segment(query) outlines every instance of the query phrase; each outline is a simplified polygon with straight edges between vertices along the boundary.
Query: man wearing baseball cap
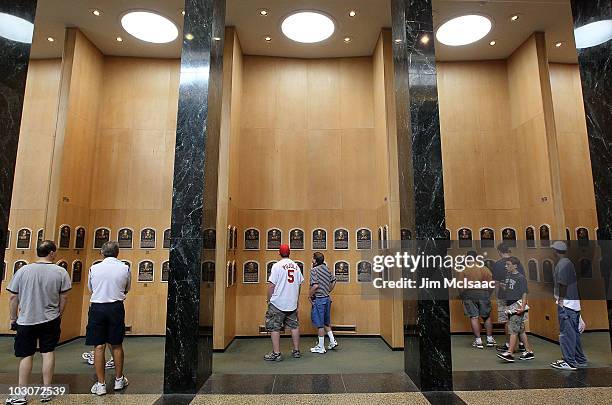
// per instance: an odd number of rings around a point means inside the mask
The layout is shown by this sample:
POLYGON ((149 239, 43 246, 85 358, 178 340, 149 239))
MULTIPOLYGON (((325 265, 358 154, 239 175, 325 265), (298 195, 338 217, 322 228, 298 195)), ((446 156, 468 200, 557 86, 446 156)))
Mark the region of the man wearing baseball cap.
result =
POLYGON ((557 263, 553 274, 554 290, 554 294, 557 304, 559 327, 560 332, 559 337, 559 341, 563 358, 550 364, 551 367, 562 370, 574 370, 587 367, 587 360, 583 352, 579 327, 581 308, 577 283, 577 279, 574 264, 566 257, 567 249, 567 245, 561 241, 556 241, 551 246, 555 254, 560 259, 557 263))
POLYGON ((300 358, 299 341, 298 303, 300 290, 300 286, 304 279, 299 267, 294 261, 289 258, 290 254, 290 247, 286 244, 282 244, 279 249, 281 260, 273 265, 271 271, 268 281, 268 289, 267 296, 268 308, 265 317, 265 326, 267 331, 271 333, 273 350, 264 356, 264 360, 269 361, 282 361, 282 356, 280 350, 280 332, 287 326, 291 330, 293 345, 292 358, 300 358))

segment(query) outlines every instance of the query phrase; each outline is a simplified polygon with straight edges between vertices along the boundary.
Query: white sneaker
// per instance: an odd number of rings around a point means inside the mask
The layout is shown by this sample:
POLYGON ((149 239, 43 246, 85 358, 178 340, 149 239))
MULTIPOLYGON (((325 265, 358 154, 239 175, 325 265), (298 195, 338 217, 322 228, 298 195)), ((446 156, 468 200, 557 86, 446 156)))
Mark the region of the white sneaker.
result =
POLYGON ((338 345, 337 341, 332 341, 334 342, 330 342, 327 348, 328 350, 332 350, 336 348, 338 345))
POLYGON ((106 362, 105 365, 105 369, 114 369, 115 367, 114 359, 111 358, 111 359, 106 362))
POLYGON ((310 351, 312 353, 317 353, 322 354, 326 353, 326 351, 324 347, 320 346, 317 343, 317 345, 311 348, 310 351))
POLYGON ((24 405, 28 403, 27 397, 24 395, 11 395, 6 399, 5 404, 8 405, 24 405))
POLYGON ((96 395, 101 396, 106 394, 106 385, 98 382, 97 382, 92 386, 91 390, 91 393, 96 395))
POLYGON ((124 376, 120 377, 122 378, 116 379, 115 378, 114 386, 114 390, 121 390, 128 386, 129 382, 127 378, 124 376))

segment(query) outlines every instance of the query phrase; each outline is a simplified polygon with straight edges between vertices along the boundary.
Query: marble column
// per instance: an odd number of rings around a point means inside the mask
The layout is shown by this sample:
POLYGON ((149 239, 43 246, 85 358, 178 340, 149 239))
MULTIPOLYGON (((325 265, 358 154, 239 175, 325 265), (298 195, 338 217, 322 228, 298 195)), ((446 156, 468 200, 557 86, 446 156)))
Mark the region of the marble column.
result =
MULTIPOLYGON (((415 242, 412 248, 426 254, 446 255, 444 195, 436 68, 431 0, 392 0, 394 54, 400 183, 401 194, 408 197, 401 205, 400 219, 402 228, 414 229, 415 242)), ((452 390, 452 376, 450 316, 447 290, 422 288, 417 292, 406 292, 404 303, 405 371, 422 391, 439 391, 452 390)), ((419 284, 422 279, 441 280, 446 274, 446 270, 441 268, 419 268, 413 276, 419 284)))
MULTIPOLYGON (((609 86, 612 81, 612 72, 610 68, 612 61, 612 39, 604 43, 593 47, 577 50, 580 69, 592 168, 598 220, 598 231, 597 235, 602 252, 601 270, 606 286, 609 325, 611 333, 611 347, 612 345, 612 205, 612 93, 609 86)), ((572 0, 572 9, 575 29, 593 22, 612 19, 612 0, 572 0)))
MULTIPOLYGON (((21 120, 31 44, 11 40, 0 36, 0 149, 3 153, 0 153, 0 264, 4 261, 10 209, 21 120)), ((34 23, 37 1, 33 0, 16 1, 12 0, 0 0, 0 13, 8 14, 34 23)))
POLYGON ((216 219, 217 181, 222 85, 222 59, 224 35, 225 0, 185 0, 184 36, 181 61, 178 119, 175 156, 171 229, 170 270, 168 288, 164 382, 164 392, 168 394, 181 393, 195 394, 212 372, 212 320, 214 296, 213 276, 202 272, 204 262, 215 257, 213 236, 216 219))

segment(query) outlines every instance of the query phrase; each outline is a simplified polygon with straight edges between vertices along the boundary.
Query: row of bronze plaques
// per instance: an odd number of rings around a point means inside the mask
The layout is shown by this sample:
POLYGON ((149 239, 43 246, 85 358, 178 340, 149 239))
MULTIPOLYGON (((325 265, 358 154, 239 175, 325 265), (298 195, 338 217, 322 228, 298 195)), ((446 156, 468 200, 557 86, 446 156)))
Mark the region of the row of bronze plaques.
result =
MULTIPOLYGON (((345 228, 338 228, 333 231, 333 250, 350 250, 351 237, 349 230, 345 228)), ((360 228, 355 231, 356 250, 367 250, 372 249, 372 231, 367 228, 360 228)), ((312 231, 311 246, 311 250, 326 250, 328 247, 328 240, 327 231, 322 228, 317 228, 312 231)), ((260 231, 255 228, 247 228, 244 233, 244 250, 260 250, 260 231)), ((297 228, 289 230, 288 244, 292 250, 304 250, 306 246, 304 230, 297 228)), ((283 231, 277 228, 267 229, 265 247, 268 250, 277 250, 283 242, 283 231)), ((231 242, 230 246, 236 247, 237 233, 229 236, 231 242)))
MULTIPOLYGON (((271 261, 266 264, 266 276, 265 280, 260 280, 260 266, 258 261, 250 260, 243 263, 243 276, 242 280, 243 284, 256 284, 262 282, 266 283, 270 276, 272 267, 277 261, 271 261)), ((334 263, 333 270, 338 283, 349 283, 351 280, 351 274, 350 265, 348 261, 341 260, 334 263)), ((365 261, 359 261, 356 266, 357 272, 356 276, 357 282, 372 282, 372 263, 365 261)), ((227 262, 227 287, 236 283, 236 261, 227 262)), ((303 275, 304 273, 304 263, 295 260, 303 275)))
MULTIPOLYGON (((481 247, 493 247, 495 244, 495 231, 491 228, 484 228, 480 230, 480 243, 481 247)), ((473 238, 471 229, 467 228, 462 228, 457 231, 457 238, 459 242, 459 247, 471 247, 473 238)), ((502 241, 511 246, 516 246, 517 242, 517 238, 516 231, 512 228, 505 228, 501 230, 502 241)), ((545 247, 550 246, 550 227, 546 225, 539 226, 539 234, 540 246, 545 247)), ((580 227, 576 229, 576 238, 580 246, 587 246, 590 239, 588 228, 580 227)), ((527 247, 536 247, 536 242, 535 238, 536 232, 535 228, 530 226, 525 229, 525 239, 527 247)), ((566 239, 571 240, 569 229, 566 229, 566 239)), ((447 229, 447 238, 450 238, 450 231, 447 229)))
MULTIPOLYGON (((146 283, 155 281, 155 262, 148 260, 139 261, 138 268, 138 274, 137 281, 146 283)), ((70 274, 73 283, 81 283, 83 276, 83 263, 79 260, 75 260, 70 268, 68 263, 63 260, 56 263, 70 274)), ((163 261, 161 268, 161 272, 160 276, 161 282, 167 282, 169 273, 169 261, 163 261)), ((19 260, 14 263, 13 268, 13 275, 22 267, 28 264, 25 260, 19 260)), ((6 262, 4 262, 1 275, 0 280, 5 280, 6 274, 6 262)), ((128 261, 122 261, 131 269, 132 264, 128 261)), ((93 262, 94 265, 102 261, 98 260, 93 262)))
MULTIPOLYGON (((59 230, 58 239, 58 249, 68 249, 73 248, 79 250, 85 249, 86 243, 86 229, 78 226, 75 230, 75 237, 72 245, 72 228, 68 225, 62 225, 59 230)), ((157 231, 153 228, 143 228, 140 232, 140 236, 139 245, 141 249, 156 249, 157 231)), ((117 233, 117 238, 120 248, 125 249, 132 249, 134 245, 134 231, 129 228, 121 228, 117 233)), ((22 228, 17 233, 16 249, 31 249, 32 231, 27 228, 22 228)), ((94 233, 93 249, 100 249, 104 243, 111 240, 111 230, 108 228, 97 228, 94 233)), ((163 234, 163 249, 170 249, 170 229, 166 229, 163 234)), ((44 240, 44 230, 40 229, 37 233, 37 244, 44 240)), ((9 231, 6 245, 6 249, 10 249, 10 229, 9 231)))

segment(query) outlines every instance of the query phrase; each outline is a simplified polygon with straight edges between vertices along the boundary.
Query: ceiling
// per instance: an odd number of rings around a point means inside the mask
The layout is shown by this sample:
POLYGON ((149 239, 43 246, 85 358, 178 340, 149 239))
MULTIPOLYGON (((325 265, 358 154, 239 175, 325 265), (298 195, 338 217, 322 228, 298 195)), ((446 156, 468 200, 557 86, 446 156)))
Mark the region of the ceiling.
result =
MULTIPOLYGON (((227 0, 226 25, 236 27, 244 54, 308 58, 362 56, 372 54, 380 29, 391 25, 390 0, 227 0), (280 31, 280 24, 283 17, 295 10, 320 10, 331 16, 336 23, 336 31, 330 39, 317 44, 299 44, 286 39, 280 31), (263 8, 269 11, 268 17, 261 17, 258 11, 263 8), (357 16, 352 18, 347 15, 350 10, 357 10, 357 16), (342 39, 347 36, 353 39, 347 44, 342 39), (272 42, 263 41, 265 36, 271 36, 272 42)), ((436 42, 436 56, 442 61, 506 59, 533 31, 546 31, 549 48, 549 59, 554 62, 572 63, 576 61, 570 4, 568 0, 434 0, 434 25, 437 27, 449 19, 464 14, 474 13, 486 15, 493 20, 493 29, 485 38, 476 43, 459 47, 450 47, 436 42), (510 22, 510 16, 518 13, 521 17, 517 23, 510 22), (554 47, 556 42, 564 42, 560 48, 554 47), (495 46, 488 45, 491 40, 497 41, 495 46)), ((168 58, 180 58, 181 37, 169 44, 150 44, 133 38, 123 30, 119 22, 122 14, 128 10, 141 9, 154 10, 175 22, 182 32, 182 17, 181 12, 185 0, 38 0, 32 56, 36 58, 61 57, 64 27, 79 27, 105 55, 168 58), (104 13, 98 18, 90 12, 96 7, 104 13), (125 40, 120 43, 115 40, 119 35, 125 40), (51 43, 46 40, 50 36, 57 40, 51 43)))

